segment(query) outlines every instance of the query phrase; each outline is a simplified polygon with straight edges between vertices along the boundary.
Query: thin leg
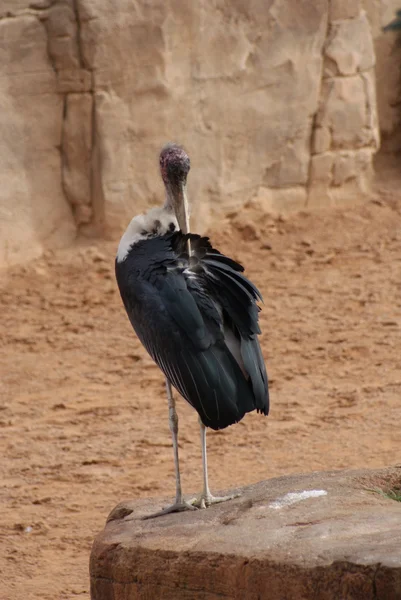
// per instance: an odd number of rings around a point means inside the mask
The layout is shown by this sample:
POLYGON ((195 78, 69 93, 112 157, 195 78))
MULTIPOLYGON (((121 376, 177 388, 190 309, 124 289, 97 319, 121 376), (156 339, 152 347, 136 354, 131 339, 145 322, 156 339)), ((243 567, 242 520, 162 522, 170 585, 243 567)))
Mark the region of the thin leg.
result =
POLYGON ((178 446, 178 417, 175 406, 175 401, 170 383, 166 378, 166 388, 168 401, 169 415, 169 425, 172 436, 176 482, 176 504, 182 503, 182 491, 180 475, 178 446))
POLYGON ((213 504, 223 502, 238 497, 240 494, 233 494, 228 496, 218 497, 214 497, 211 493, 209 488, 208 479, 207 454, 206 443, 206 428, 199 417, 202 454, 203 472, 203 490, 200 495, 191 501, 191 504, 199 508, 205 508, 213 504))
POLYGON ((206 428, 199 418, 200 431, 201 445, 202 454, 203 476, 203 495, 207 497, 211 497, 211 494, 208 483, 208 473, 207 456, 206 433, 206 428))
POLYGON ((182 493, 179 464, 178 443, 178 416, 175 407, 175 402, 170 382, 166 378, 166 388, 168 401, 169 415, 169 425, 172 436, 174 457, 176 484, 176 496, 174 504, 156 513, 143 517, 143 519, 148 519, 175 512, 178 512, 186 510, 194 510, 198 508, 184 501, 182 493))

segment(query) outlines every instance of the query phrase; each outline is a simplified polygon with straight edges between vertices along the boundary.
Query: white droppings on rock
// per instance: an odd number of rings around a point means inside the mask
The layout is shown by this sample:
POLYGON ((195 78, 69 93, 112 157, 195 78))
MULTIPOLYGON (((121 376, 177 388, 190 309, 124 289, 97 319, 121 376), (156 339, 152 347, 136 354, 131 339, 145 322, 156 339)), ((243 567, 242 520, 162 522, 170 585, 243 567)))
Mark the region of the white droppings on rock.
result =
POLYGON ((284 496, 269 504, 269 508, 278 509, 285 507, 310 498, 314 498, 327 495, 327 491, 323 490, 309 490, 301 492, 288 493, 284 496))

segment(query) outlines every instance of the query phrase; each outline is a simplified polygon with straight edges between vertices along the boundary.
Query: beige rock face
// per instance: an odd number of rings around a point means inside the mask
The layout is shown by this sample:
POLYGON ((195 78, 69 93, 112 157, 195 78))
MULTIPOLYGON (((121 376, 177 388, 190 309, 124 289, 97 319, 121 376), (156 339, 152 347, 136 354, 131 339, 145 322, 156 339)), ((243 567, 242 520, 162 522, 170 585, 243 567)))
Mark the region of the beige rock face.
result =
POLYGON ((375 56, 370 26, 366 13, 362 10, 357 13, 347 13, 347 5, 339 1, 331 5, 331 19, 324 54, 323 77, 319 105, 314 124, 310 169, 308 206, 321 206, 323 198, 326 203, 336 204, 349 196, 362 196, 368 194, 372 175, 372 158, 380 143, 377 110, 374 66, 375 56))
POLYGON ((321 106, 316 119, 316 125, 325 132, 331 132, 331 138, 327 144, 330 149, 357 149, 363 147, 375 147, 378 141, 376 136, 377 132, 374 108, 375 104, 375 89, 371 82, 372 72, 366 74, 347 77, 329 78, 324 80, 321 99, 321 106))
MULTIPOLYGON (((383 35, 382 28, 390 22, 394 17, 396 12, 400 7, 398 0, 362 0, 362 7, 366 10, 371 27, 374 39, 376 40, 383 35)), ((338 0, 341 2, 347 0, 338 0)))
POLYGON ((370 27, 358 2, 289 0, 223 3, 166 1, 122 0, 117 5, 111 0, 40 0, 36 2, 5 0, 0 8, 3 56, 0 91, 3 127, 3 178, 7 183, 2 200, 0 264, 21 260, 18 238, 25 238, 35 254, 48 244, 69 242, 77 229, 118 235, 133 215, 162 200, 163 190, 158 174, 157 156, 160 148, 168 139, 184 143, 193 162, 189 185, 195 227, 200 230, 227 211, 254 200, 275 211, 293 210, 318 201, 322 205, 332 201, 336 188, 351 184, 363 194, 369 184, 364 172, 355 172, 356 158, 349 153, 367 150, 370 158, 378 144, 378 135, 373 71, 374 59, 370 27), (343 162, 345 149, 351 163, 345 170, 351 177, 326 178, 327 185, 314 181, 316 155, 339 152, 343 162))
POLYGON ((376 57, 376 81, 378 113, 380 117, 380 129, 382 133, 382 152, 398 152, 401 148, 401 114, 399 108, 401 93, 400 71, 401 57, 401 46, 397 40, 397 33, 391 31, 383 32, 382 28, 394 19, 396 10, 400 9, 400 4, 395 0, 364 0, 372 27, 376 57))
POLYGON ((64 192, 73 208, 76 224, 88 223, 92 220, 93 214, 91 199, 91 163, 92 133, 92 112, 93 98, 91 93, 69 93, 66 98, 64 109, 64 115, 62 135, 62 176, 64 192))
POLYGON ((90 564, 91 600, 137 600, 151 598, 155 600, 193 600, 225 598, 230 600, 270 598, 277 600, 296 600, 313 598, 317 600, 395 600, 401 597, 400 504, 370 490, 377 488, 398 487, 401 482, 400 468, 375 471, 354 471, 317 473, 273 479, 243 489, 241 498, 200 511, 181 513, 144 521, 140 518, 161 508, 163 502, 154 500, 122 503, 112 511, 104 530, 96 539, 92 549, 90 564))
POLYGON ((370 34, 370 25, 367 18, 366 13, 362 12, 355 17, 339 21, 333 21, 328 36, 325 53, 326 57, 330 62, 325 69, 325 75, 331 76, 340 75, 353 75, 360 71, 366 71, 373 68, 375 64, 375 57, 372 37, 370 34))
POLYGON ((353 0, 353 2, 348 2, 348 0, 331 0, 329 4, 329 17, 330 21, 342 20, 347 19, 352 19, 359 16, 361 8, 361 4, 360 0, 353 0))
POLYGON ((95 41, 93 60, 96 84, 95 109, 99 148, 99 179, 105 224, 115 230, 135 212, 158 200, 163 192, 157 171, 157 153, 165 140, 174 139, 182 142, 190 153, 193 167, 190 177, 190 189, 194 216, 200 226, 205 225, 210 216, 239 205, 253 196, 260 184, 272 188, 306 185, 308 179, 309 143, 313 118, 317 106, 322 59, 321 50, 326 34, 327 2, 294 3, 290 21, 287 1, 266 4, 261 0, 253 3, 235 2, 228 8, 222 3, 213 7, 204 2, 187 4, 170 2, 140 3, 140 14, 132 11, 128 2, 120 4, 124 20, 110 17, 106 3, 81 3, 94 18, 83 25, 86 35, 95 41))
POLYGON ((47 53, 47 42, 43 24, 33 15, 25 14, 17 19, 7 18, 0 19, 0 47, 2 76, 0 86, 0 178, 2 182, 0 194, 0 264, 12 264, 40 255, 45 247, 62 245, 71 242, 75 236, 75 226, 70 208, 66 201, 62 190, 60 153, 63 100, 56 92, 57 86, 56 77, 47 53))

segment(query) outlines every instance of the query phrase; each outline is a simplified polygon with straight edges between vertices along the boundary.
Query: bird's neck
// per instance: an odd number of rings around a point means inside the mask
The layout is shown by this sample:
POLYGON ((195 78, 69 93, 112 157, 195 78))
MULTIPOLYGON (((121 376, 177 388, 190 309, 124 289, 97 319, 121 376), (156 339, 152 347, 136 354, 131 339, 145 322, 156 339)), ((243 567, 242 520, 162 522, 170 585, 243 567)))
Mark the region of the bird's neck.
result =
MULTIPOLYGON (((184 235, 190 233, 190 220, 189 205, 187 196, 185 183, 181 183, 178 185, 174 185, 170 183, 166 183, 166 198, 164 206, 165 210, 174 212, 177 219, 180 230, 184 235)), ((191 254, 190 242, 188 240, 188 253, 191 254)))

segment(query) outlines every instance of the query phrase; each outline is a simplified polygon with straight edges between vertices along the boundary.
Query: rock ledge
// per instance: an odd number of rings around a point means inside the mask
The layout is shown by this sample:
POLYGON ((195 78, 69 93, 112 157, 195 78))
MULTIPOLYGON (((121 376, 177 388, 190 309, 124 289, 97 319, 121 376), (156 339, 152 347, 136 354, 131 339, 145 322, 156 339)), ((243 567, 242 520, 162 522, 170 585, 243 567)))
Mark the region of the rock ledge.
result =
POLYGON ((165 503, 159 499, 125 502, 117 506, 109 516, 104 531, 97 536, 92 549, 90 565, 92 600, 162 599, 167 600, 229 599, 320 600, 397 600, 401 598, 401 504, 371 491, 375 488, 388 489, 401 486, 401 468, 388 469, 316 473, 278 478, 242 488, 242 497, 206 510, 172 515, 144 522, 141 517, 158 509, 165 503))

